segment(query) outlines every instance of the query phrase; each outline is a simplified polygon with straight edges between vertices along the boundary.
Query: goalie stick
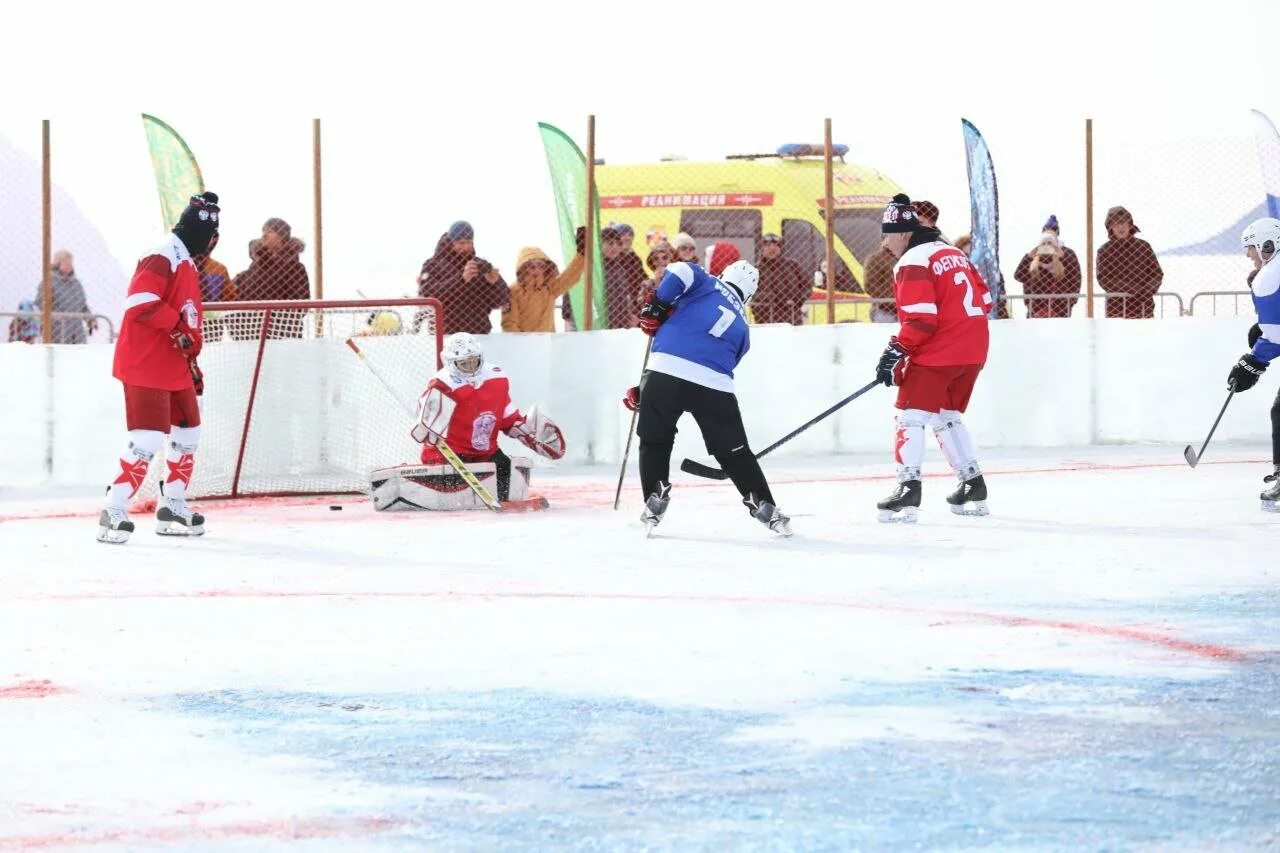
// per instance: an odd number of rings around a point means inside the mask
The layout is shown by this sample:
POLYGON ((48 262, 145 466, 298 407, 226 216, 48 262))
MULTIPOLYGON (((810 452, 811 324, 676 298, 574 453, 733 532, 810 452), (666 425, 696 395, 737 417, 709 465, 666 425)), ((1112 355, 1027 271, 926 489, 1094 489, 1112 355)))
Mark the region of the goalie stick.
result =
MULTIPOLYGON (((521 501, 499 501, 485 488, 442 438, 433 445, 488 509, 496 512, 537 510, 547 508, 549 504, 545 498, 533 498, 521 501)), ((373 363, 369 360, 352 339, 348 338, 346 343, 395 400, 410 414, 414 413, 415 407, 402 397, 373 363)))
POLYGON ((1184 457, 1190 467, 1195 468, 1198 464, 1204 453, 1231 400, 1235 393, 1235 388, 1233 383, 1230 388, 1229 393, 1200 450, 1197 454, 1191 445, 1186 446, 1184 450, 1184 457))
MULTIPOLYGON (((846 397, 793 431, 756 454, 754 458, 759 459, 799 435, 806 430, 864 394, 881 382, 877 379, 846 397)), ((725 471, 685 458, 680 465, 682 471, 701 477, 718 480, 725 480, 729 476, 725 471)))

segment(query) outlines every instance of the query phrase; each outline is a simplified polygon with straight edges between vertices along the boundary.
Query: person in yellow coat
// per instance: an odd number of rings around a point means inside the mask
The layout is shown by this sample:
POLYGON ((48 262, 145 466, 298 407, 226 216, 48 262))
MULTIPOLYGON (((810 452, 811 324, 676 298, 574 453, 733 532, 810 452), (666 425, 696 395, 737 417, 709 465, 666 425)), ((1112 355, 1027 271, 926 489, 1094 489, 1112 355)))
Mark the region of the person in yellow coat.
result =
POLYGON ((525 247, 519 251, 516 268, 516 282, 510 287, 510 305, 501 318, 503 332, 554 332, 555 300, 566 293, 582 276, 585 264, 581 248, 574 256, 563 273, 559 273, 557 265, 538 247, 525 247))

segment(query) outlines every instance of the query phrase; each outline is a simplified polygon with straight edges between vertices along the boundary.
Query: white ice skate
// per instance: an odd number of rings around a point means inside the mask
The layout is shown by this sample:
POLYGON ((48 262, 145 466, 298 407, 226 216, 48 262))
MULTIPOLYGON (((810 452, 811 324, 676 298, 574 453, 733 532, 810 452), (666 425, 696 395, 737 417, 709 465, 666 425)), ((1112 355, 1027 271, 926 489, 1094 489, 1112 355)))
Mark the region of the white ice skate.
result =
POLYGON ((988 516, 987 491, 983 477, 980 475, 961 483, 957 490, 946 498, 953 514, 965 516, 988 516))
POLYGON ((753 492, 742 500, 753 518, 768 526, 770 530, 785 538, 793 535, 790 525, 790 518, 780 512, 774 504, 768 501, 757 498, 753 492))
POLYGON ((134 523, 129 519, 126 511, 122 509, 108 508, 101 511, 99 519, 99 530, 97 536, 97 541, 112 544, 122 544, 128 541, 130 535, 134 530, 134 523))
POLYGON ((162 495, 158 498, 156 533, 161 535, 176 536, 199 536, 204 534, 204 515, 192 510, 183 499, 177 499, 162 495))
POLYGON ((1265 482, 1274 484, 1260 495, 1262 512, 1280 513, 1280 466, 1277 466, 1275 472, 1263 478, 1265 482))
POLYGON ((922 494, 922 485, 920 480, 909 480, 898 484, 894 492, 886 499, 877 503, 878 513, 878 520, 883 523, 898 523, 915 524, 918 519, 918 512, 922 494))
POLYGON ((657 485, 657 491, 646 498, 645 507, 640 519, 646 528, 646 539, 651 536, 654 528, 660 523, 670 503, 670 484, 659 481, 657 485))

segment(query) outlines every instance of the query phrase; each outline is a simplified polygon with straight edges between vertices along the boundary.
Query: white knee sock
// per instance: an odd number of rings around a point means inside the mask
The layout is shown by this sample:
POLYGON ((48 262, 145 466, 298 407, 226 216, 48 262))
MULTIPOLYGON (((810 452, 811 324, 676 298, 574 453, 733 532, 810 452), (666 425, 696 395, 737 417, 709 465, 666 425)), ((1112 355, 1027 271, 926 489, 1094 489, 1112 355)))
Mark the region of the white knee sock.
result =
POLYGON ((126 509, 129 500, 139 489, 146 477, 150 463, 165 441, 163 432, 152 430, 133 430, 129 432, 130 441, 128 449, 119 459, 120 474, 107 488, 107 507, 122 510, 126 509))
POLYGON ((163 485, 163 493, 166 497, 179 501, 185 500, 185 496, 193 471, 194 454, 198 444, 200 433, 200 427, 185 427, 171 426, 166 454, 167 465, 163 485))
POLYGON ((935 435, 945 457, 960 481, 964 482, 982 474, 971 437, 958 411, 944 409, 932 417, 931 424, 935 435))
POLYGON ((894 454, 899 483, 920 479, 925 446, 924 439, 925 426, 931 417, 931 413, 916 409, 908 409, 899 413, 897 417, 894 454))

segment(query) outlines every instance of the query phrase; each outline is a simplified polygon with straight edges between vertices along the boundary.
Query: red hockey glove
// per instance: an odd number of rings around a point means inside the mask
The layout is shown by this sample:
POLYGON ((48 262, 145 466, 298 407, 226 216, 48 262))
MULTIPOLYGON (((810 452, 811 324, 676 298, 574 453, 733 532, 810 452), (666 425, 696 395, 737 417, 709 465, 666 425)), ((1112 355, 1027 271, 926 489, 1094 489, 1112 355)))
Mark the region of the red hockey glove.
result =
POLYGON ((672 306, 658 299, 655 294, 643 307, 639 316, 638 325, 644 333, 653 337, 662 323, 666 321, 672 309, 672 306))
POLYGON ((182 319, 168 335, 189 359, 197 357, 202 348, 202 336, 199 330, 190 328, 182 319))
POLYGON ((204 385, 203 374, 194 358, 188 360, 189 369, 193 382, 194 389, 197 396, 203 395, 204 385))
POLYGON ((640 406, 639 391, 638 386, 633 386, 627 390, 622 400, 624 406, 629 410, 633 412, 637 412, 640 406))

